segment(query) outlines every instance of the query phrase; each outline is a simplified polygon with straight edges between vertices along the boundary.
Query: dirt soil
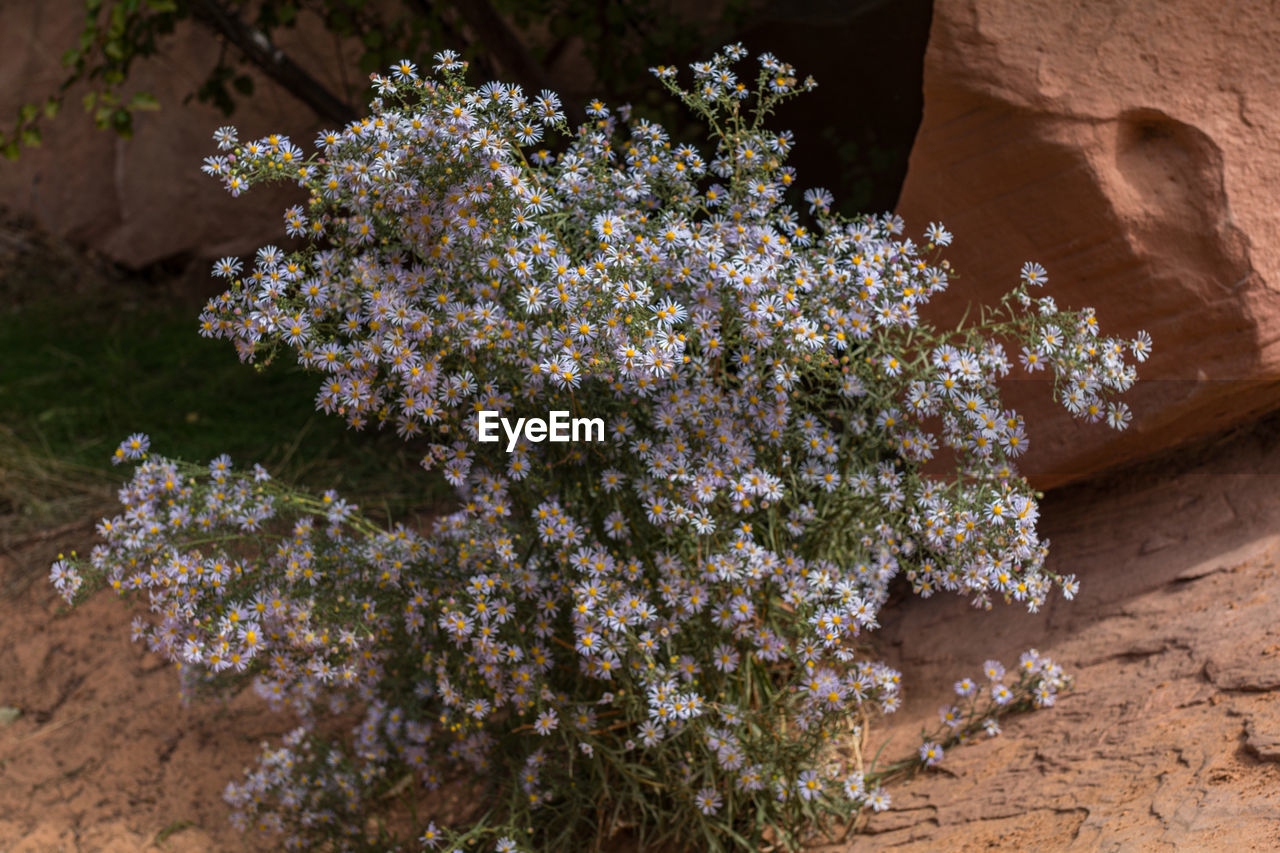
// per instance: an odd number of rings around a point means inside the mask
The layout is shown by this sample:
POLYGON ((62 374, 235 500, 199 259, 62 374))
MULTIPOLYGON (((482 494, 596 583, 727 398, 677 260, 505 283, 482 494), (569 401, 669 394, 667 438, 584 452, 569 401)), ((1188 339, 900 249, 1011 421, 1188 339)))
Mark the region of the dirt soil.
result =
MULTIPOLYGON (((1052 539, 1052 567, 1080 575, 1083 589, 1075 602, 1057 600, 1036 616, 1008 608, 983 613, 954 598, 909 599, 887 614, 882 636, 888 659, 903 669, 907 704, 878 728, 892 756, 912 748, 960 676, 977 676, 985 658, 1012 663, 1029 646, 1053 656, 1075 676, 1076 688, 1053 708, 1007 720, 1003 736, 949 749, 943 765, 892 789, 894 809, 872 817, 865 833, 831 851, 1106 850, 1280 850, 1280 704, 1280 420, 1273 419, 1230 437, 1099 481, 1050 494, 1043 506, 1043 530, 1052 539)), ((90 520, 31 541, 11 543, 0 555, 0 700, 22 714, 0 728, 0 851, 244 851, 246 842, 229 828, 220 791, 252 761, 260 744, 289 728, 247 692, 220 703, 180 705, 173 668, 129 641, 130 610, 108 592, 69 612, 43 579, 56 552, 91 545, 90 520)))
POLYGON ((22 712, 7 726, 0 718, 0 851, 7 853, 164 850, 173 853, 246 850, 246 841, 231 829, 220 793, 254 761, 260 742, 287 731, 287 719, 272 714, 249 690, 224 702, 181 704, 174 667, 130 640, 130 621, 137 613, 108 590, 70 611, 46 581, 49 559, 60 551, 92 544, 91 524, 0 553, 0 704, 22 712))

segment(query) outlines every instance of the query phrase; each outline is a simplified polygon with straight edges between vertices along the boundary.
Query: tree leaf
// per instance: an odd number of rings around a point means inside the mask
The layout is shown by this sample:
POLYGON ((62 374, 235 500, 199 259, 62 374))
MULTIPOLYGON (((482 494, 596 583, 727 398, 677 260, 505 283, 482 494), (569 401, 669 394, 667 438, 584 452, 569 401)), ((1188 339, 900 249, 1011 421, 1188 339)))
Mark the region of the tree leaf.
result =
POLYGON ((141 111, 155 111, 160 109, 160 105, 155 96, 147 92, 137 92, 131 98, 128 105, 129 109, 141 111))
POLYGON ((128 139, 132 138, 133 134, 133 117, 131 112, 124 108, 120 108, 113 111, 110 117, 110 123, 112 128, 121 138, 128 139))

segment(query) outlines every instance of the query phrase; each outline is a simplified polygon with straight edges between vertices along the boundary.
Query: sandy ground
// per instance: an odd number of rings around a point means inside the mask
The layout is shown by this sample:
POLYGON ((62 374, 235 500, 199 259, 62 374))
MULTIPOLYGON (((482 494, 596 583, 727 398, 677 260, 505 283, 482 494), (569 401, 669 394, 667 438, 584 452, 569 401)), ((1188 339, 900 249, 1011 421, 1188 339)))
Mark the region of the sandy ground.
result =
MULTIPOLYGON (((882 634, 886 657, 904 670, 907 705, 877 728, 891 755, 911 748, 923 723, 931 725, 953 682, 994 656, 1010 664, 1030 646, 1064 663, 1077 685, 1055 708, 1009 719, 1001 737, 951 749, 942 766, 892 789, 895 809, 871 818, 866 833, 832 850, 1280 850, 1280 591, 1280 422, 1274 419, 1230 438, 1101 481, 1052 493, 1045 501, 1043 529, 1053 542, 1053 567, 1082 577, 1082 592, 1075 602, 1055 601, 1040 614, 975 611, 958 599, 907 600, 888 614, 882 634)), ((129 609, 108 593, 68 612, 43 579, 55 552, 91 543, 87 523, 0 554, 0 705, 20 708, 20 718, 0 728, 0 851, 245 850, 245 842, 230 829, 219 794, 253 760, 260 742, 285 730, 289 721, 270 714, 249 694, 183 708, 172 669, 128 640, 129 609)))
POLYGON ((45 540, 0 556, 0 704, 20 709, 21 717, 0 729, 0 851, 48 853, 55 851, 214 851, 246 849, 245 841, 231 829, 221 797, 224 786, 254 760, 260 742, 286 730, 286 719, 273 715, 249 691, 222 701, 181 705, 173 666, 129 640, 129 623, 134 613, 111 592, 104 593, 69 611, 46 581, 48 559, 60 549, 91 543, 89 525, 58 543, 45 540))
POLYGON ((951 749, 941 766, 894 790, 894 810, 872 817, 867 833, 841 850, 1219 851, 1280 849, 1280 559, 1280 422, 1274 417, 1215 445, 1199 447, 1095 483, 1054 492, 1045 500, 1043 529, 1052 541, 1051 565, 1080 575, 1082 592, 1074 602, 1056 600, 1038 615, 976 611, 957 599, 910 600, 890 614, 882 635, 910 690, 904 710, 884 732, 904 746, 917 742, 922 723, 932 728, 952 682, 965 674, 979 679, 982 660, 994 656, 1011 665, 1028 646, 1050 655, 1074 675, 1077 689, 1052 708, 1008 720, 1001 737, 951 749))

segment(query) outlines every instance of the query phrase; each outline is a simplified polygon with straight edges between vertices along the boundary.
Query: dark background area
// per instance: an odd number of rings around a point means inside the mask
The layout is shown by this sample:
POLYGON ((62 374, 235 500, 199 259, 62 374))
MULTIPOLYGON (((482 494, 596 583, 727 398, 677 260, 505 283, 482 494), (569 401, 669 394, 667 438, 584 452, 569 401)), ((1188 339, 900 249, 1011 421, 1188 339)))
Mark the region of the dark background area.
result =
POLYGON ((930 28, 931 0, 867 0, 863 2, 781 0, 772 4, 739 36, 754 55, 766 49, 818 80, 818 89, 783 106, 776 119, 776 126, 793 129, 797 143, 793 159, 802 186, 823 185, 835 193, 838 210, 846 214, 889 211, 895 209, 906 173, 910 150, 922 117, 923 60, 930 28))

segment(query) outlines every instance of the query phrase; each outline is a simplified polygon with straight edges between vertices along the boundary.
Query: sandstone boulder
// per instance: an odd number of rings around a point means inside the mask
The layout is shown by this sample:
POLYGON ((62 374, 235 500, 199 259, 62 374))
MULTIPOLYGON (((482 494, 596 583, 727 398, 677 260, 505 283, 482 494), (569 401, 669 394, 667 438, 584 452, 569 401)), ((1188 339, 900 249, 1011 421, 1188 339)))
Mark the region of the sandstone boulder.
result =
MULTIPOLYGON (((216 152, 210 134, 221 124, 234 123, 246 138, 277 131, 287 133, 307 149, 320 125, 313 113, 274 83, 253 72, 255 95, 243 101, 230 121, 212 106, 183 100, 198 87, 218 58, 219 43, 188 21, 162 42, 163 53, 137 64, 127 91, 148 91, 159 99, 161 110, 136 114, 134 138, 127 141, 95 128, 79 104, 85 87, 73 89, 60 116, 44 125, 44 146, 25 150, 18 162, 0 161, 0 206, 34 219, 43 229, 128 267, 139 268, 159 261, 253 252, 260 244, 284 240, 282 210, 301 197, 296 187, 258 188, 250 200, 235 200, 199 171, 203 157, 216 152)), ((83 3, 73 0, 14 0, 0 4, 0 115, 8 122, 23 102, 38 102, 57 88, 65 76, 58 57, 77 41, 83 21, 83 3)), ((282 46, 335 91, 342 91, 343 80, 330 37, 304 28, 286 34, 282 46)), ((365 90, 361 77, 348 72, 357 103, 365 90)))
POLYGON ((1127 434, 1079 424, 1052 402, 1044 382, 1010 382, 1009 401, 1028 417, 1032 447, 1023 467, 1038 487, 1050 487, 1238 423, 1280 403, 1280 227, 1275 200, 1280 194, 1280 51, 1280 18, 1266 1, 1119 4, 1086 0, 936 0, 926 60, 923 117, 898 210, 917 233, 930 220, 943 220, 957 236, 949 255, 961 274, 938 315, 956 318, 966 303, 993 300, 1014 285, 1023 260, 1037 260, 1050 270, 1050 290, 1062 306, 1096 306, 1105 332, 1125 337, 1145 328, 1155 340, 1155 356, 1139 370, 1142 381, 1128 396, 1136 417, 1127 434))

